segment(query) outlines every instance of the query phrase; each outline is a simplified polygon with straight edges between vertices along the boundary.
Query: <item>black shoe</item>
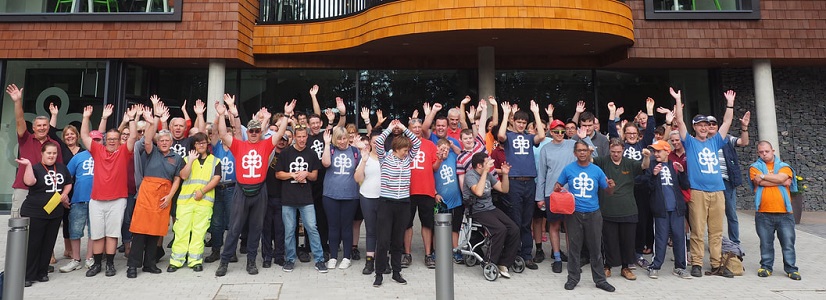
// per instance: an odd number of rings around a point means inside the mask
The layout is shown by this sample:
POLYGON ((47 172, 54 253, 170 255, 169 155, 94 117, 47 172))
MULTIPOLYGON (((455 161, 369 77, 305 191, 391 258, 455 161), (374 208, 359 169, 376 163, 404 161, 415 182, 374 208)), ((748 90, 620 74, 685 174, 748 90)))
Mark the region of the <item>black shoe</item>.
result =
POLYGON ((137 268, 133 267, 128 267, 126 271, 126 277, 129 278, 136 278, 137 276, 137 268))
POLYGON ((203 270, 203 266, 202 264, 198 264, 192 267, 192 268, 194 272, 202 272, 203 270))
POLYGON ((100 264, 93 264, 86 273, 86 277, 93 277, 100 273, 102 268, 100 264))
POLYGON ((734 276, 732 272, 725 267, 721 266, 722 267, 712 268, 711 270, 711 274, 713 274, 721 276, 728 278, 733 278, 734 276))
POLYGON ((698 265, 693 265, 691 271, 691 276, 696 277, 702 277, 703 275, 702 267, 698 265))
POLYGON ((167 269, 167 272, 170 273, 176 272, 179 268, 175 266, 171 265, 169 265, 167 269))
POLYGON ((221 262, 215 273, 216 276, 219 277, 225 276, 227 272, 228 267, 228 263, 224 262, 221 262))
POLYGON ((573 290, 576 286, 579 283, 571 280, 569 280, 565 283, 564 288, 566 290, 573 290))
POLYGON ((208 256, 204 258, 204 262, 209 263, 211 263, 220 260, 220 252, 215 250, 213 250, 211 254, 208 256))
POLYGON ((394 273, 392 277, 393 280, 400 284, 405 285, 407 284, 407 282, 402 276, 400 273, 394 273))
POLYGON ((156 258, 156 263, 160 262, 161 258, 165 256, 166 254, 163 248, 164 247, 157 247, 156 258))
POLYGON ((229 262, 232 263, 237 263, 239 261, 237 256, 236 254, 232 254, 234 255, 230 257, 229 262))
POLYGON ((174 241, 174 235, 172 240, 170 240, 170 241, 166 246, 166 248, 171 248, 174 241))
POLYGON ((49 280, 49 279, 48 275, 44 275, 36 280, 39 282, 48 282, 49 280))
POLYGON ((375 269, 374 267, 375 263, 374 259, 371 255, 366 257, 365 265, 362 271, 362 274, 367 275, 374 273, 375 269))
POLYGON ((50 265, 48 267, 48 273, 54 273, 55 269, 54 266, 50 265))
POLYGON ((285 259, 282 257, 278 257, 274 259, 274 263, 277 265, 282 266, 284 266, 285 262, 285 259))
POLYGON ((330 260, 331 256, 329 252, 330 251, 324 251, 323 254, 324 261, 325 263, 330 260))
POLYGON ((33 285, 33 281, 26 280, 24 283, 24 287, 31 287, 33 285))
POLYGON ((105 268, 105 276, 110 277, 114 276, 116 275, 116 271, 114 265, 112 264, 107 264, 105 268))
POLYGON ((120 253, 124 253, 125 251, 125 246, 126 245, 122 244, 117 248, 117 251, 120 253))
POLYGON ((299 251, 297 256, 300 262, 305 263, 310 261, 310 256, 308 252, 301 250, 303 251, 299 251))
POLYGON ((241 245, 239 249, 239 252, 242 254, 246 254, 248 253, 248 249, 247 249, 246 245, 241 245))
POLYGON ((605 291, 609 292, 613 292, 615 291, 615 287, 610 284, 606 281, 602 282, 596 283, 596 287, 605 291))
POLYGON ((561 273, 562 271, 562 262, 560 261, 554 261, 552 265, 552 271, 555 273, 561 273))
POLYGON ((545 259, 545 254, 543 250, 542 249, 538 249, 536 252, 536 253, 533 260, 536 263, 540 263, 544 261, 545 259))
POLYGON ((525 267, 532 270, 536 270, 538 269, 538 265, 531 259, 526 259, 525 262, 525 267))
POLYGON ((392 268, 390 264, 390 259, 388 258, 386 267, 383 273, 384 274, 391 274, 392 272, 392 268))
POLYGON ((567 262, 568 260, 568 259, 567 255, 563 252, 560 251, 560 258, 562 262, 567 262))
POLYGON ((213 244, 213 240, 211 239, 207 241, 205 241, 204 246, 204 247, 208 247, 211 248, 213 244))
POLYGON ((262 264, 262 267, 265 268, 270 268, 272 265, 272 261, 270 260, 264 260, 262 264))
POLYGON ((361 255, 359 250, 357 247, 353 247, 351 251, 351 259, 354 260, 359 260, 361 259, 361 255))
POLYGON ((163 272, 161 269, 154 265, 148 266, 145 265, 142 269, 143 273, 144 272, 155 274, 159 274, 163 272))
POLYGON ((255 261, 248 261, 247 268, 246 266, 246 271, 251 275, 256 275, 259 273, 258 269, 255 264, 255 261))
POLYGON ((383 275, 381 274, 376 274, 375 277, 375 279, 373 283, 373 287, 380 287, 382 284, 383 279, 383 275))

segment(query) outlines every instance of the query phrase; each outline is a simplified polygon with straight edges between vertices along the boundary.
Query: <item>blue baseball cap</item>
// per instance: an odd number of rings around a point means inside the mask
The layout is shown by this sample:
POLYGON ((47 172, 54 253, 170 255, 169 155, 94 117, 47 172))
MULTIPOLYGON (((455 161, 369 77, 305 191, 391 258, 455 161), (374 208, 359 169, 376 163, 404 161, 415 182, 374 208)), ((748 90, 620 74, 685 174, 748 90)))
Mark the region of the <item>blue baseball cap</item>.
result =
POLYGON ((692 124, 697 124, 701 122, 709 122, 708 118, 704 115, 699 114, 695 116, 692 121, 692 124))

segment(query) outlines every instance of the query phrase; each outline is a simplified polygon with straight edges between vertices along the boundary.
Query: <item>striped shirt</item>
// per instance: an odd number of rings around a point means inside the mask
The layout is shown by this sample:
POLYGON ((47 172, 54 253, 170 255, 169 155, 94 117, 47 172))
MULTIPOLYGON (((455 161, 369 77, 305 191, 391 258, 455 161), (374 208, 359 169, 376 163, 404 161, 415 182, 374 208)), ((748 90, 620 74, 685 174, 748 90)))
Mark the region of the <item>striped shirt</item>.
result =
POLYGON ((457 159, 457 169, 456 171, 457 175, 461 175, 465 174, 467 170, 472 169, 470 162, 473 155, 480 152, 486 151, 484 139, 480 135, 476 135, 474 146, 470 151, 463 149, 459 155, 457 159))
POLYGON ((381 197, 400 200, 409 198, 410 194, 410 165, 419 150, 421 142, 417 136, 407 129, 402 133, 410 139, 412 145, 406 157, 399 158, 392 153, 392 150, 385 151, 384 141, 392 131, 388 128, 382 132, 376 140, 376 149, 379 160, 381 163, 381 197))

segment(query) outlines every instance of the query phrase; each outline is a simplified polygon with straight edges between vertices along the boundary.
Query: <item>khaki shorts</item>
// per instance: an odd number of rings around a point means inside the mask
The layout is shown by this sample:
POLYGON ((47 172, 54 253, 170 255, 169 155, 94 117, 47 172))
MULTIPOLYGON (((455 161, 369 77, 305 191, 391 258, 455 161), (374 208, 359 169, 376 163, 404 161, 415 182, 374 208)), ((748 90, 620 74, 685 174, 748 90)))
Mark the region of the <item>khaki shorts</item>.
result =
POLYGON ((121 229, 127 202, 126 198, 119 198, 114 200, 102 201, 92 199, 89 203, 89 214, 90 238, 93 240, 98 240, 106 237, 117 238, 121 238, 121 229))
POLYGON ((28 194, 28 189, 13 189, 12 200, 11 213, 11 217, 14 218, 20 217, 20 211, 22 204, 25 200, 28 194))

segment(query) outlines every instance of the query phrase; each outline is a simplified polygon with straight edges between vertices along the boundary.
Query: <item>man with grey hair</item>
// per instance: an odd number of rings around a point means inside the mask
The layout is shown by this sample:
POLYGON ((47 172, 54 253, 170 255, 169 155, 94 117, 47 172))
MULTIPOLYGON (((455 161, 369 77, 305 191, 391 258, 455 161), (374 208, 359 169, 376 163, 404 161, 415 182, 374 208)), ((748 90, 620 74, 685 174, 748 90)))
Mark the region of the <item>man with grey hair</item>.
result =
POLYGON ((447 136, 448 136, 458 141, 462 140, 461 139, 461 132, 463 128, 460 127, 461 112, 460 108, 455 107, 448 110, 447 117, 448 124, 447 129, 447 136))

